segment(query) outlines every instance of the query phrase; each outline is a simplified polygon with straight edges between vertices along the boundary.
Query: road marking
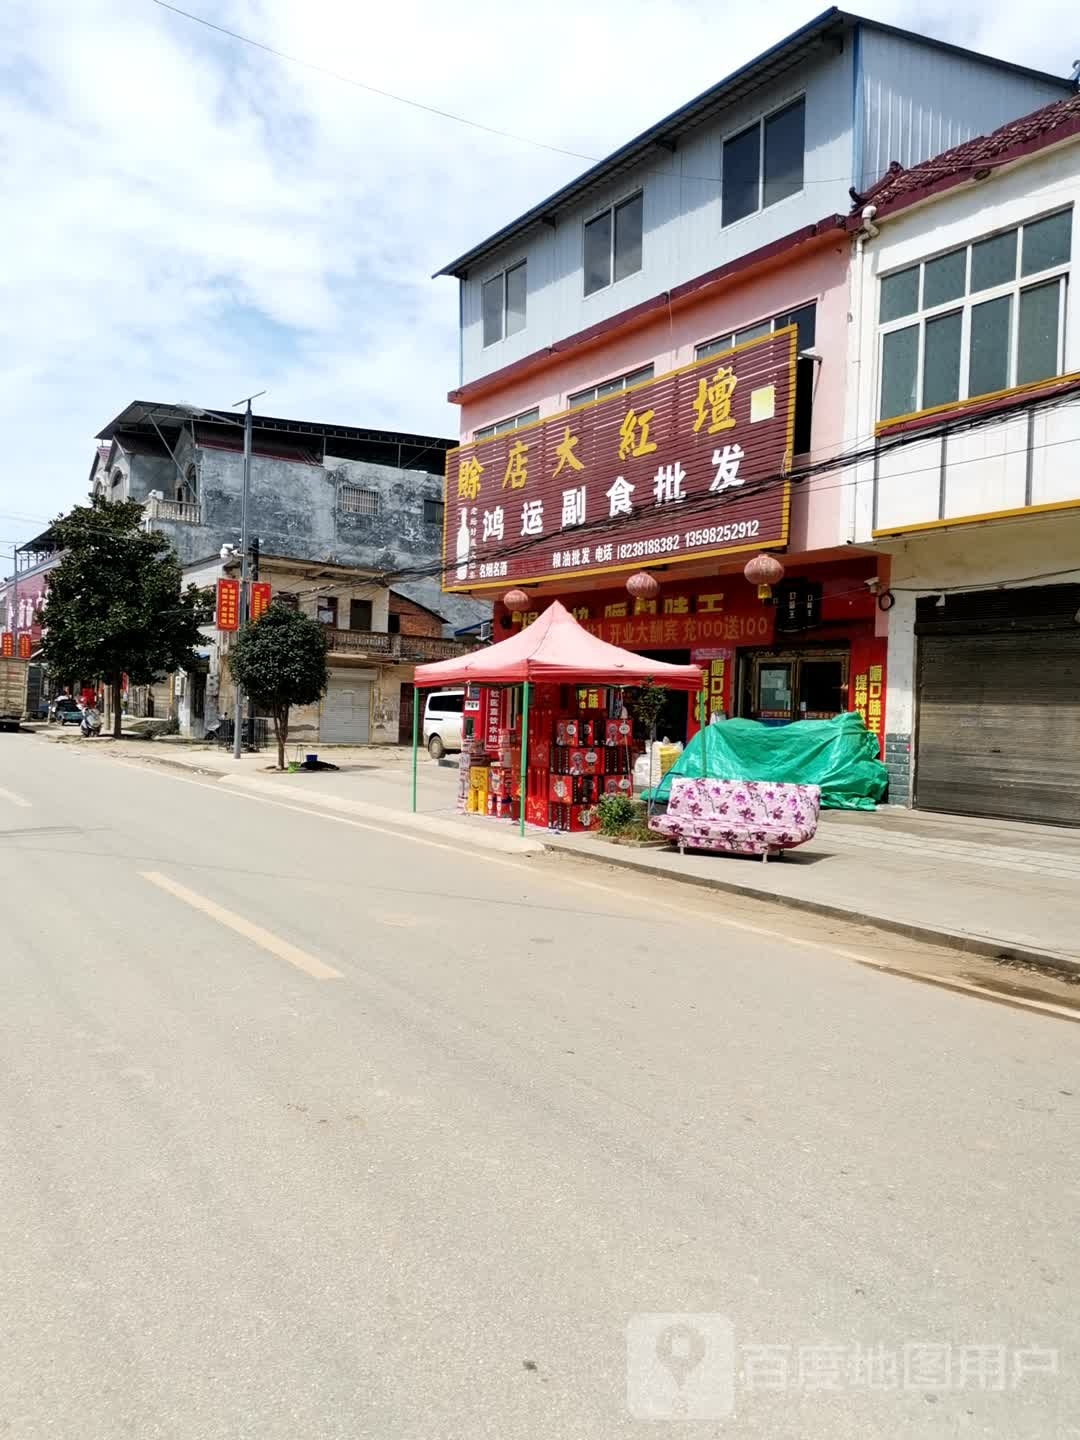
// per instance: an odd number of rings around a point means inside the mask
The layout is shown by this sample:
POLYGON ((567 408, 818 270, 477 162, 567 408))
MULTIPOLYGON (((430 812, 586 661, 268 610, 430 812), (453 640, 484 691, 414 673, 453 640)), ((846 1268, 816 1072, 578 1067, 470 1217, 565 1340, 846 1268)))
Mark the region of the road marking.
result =
MULTIPOLYGON (((1015 997, 962 981, 950 981, 916 969, 892 966, 869 954, 827 941, 814 940, 770 927, 691 907, 680 899, 652 898, 636 902, 647 910, 663 909, 673 912, 677 917, 723 926, 856 962, 863 967, 896 977, 919 981, 966 993, 1013 1008, 1071 1018, 1065 1008, 1023 997, 1015 997)), ((387 826, 356 820, 321 809, 298 805, 237 789, 221 789, 217 792, 384 835, 461 856, 461 847, 387 826)), ((575 874, 561 874, 556 877, 559 883, 614 896, 623 904, 635 902, 634 896, 615 887, 583 879, 575 874)), ((522 872, 527 868, 523 859, 498 856, 490 852, 476 851, 474 859, 522 872)), ((162 778, 207 789, 207 782, 149 769, 162 778)), ((855 919, 840 924, 859 925, 855 919)), ((148 770, 136 760, 130 764, 148 770)), ((767 897, 762 897, 760 903, 768 904, 767 897)))
POLYGON ((17 807, 22 808, 31 808, 31 802, 25 799, 13 792, 4 788, 0 788, 0 798, 8 801, 17 807))
POLYGON ((257 925, 172 880, 158 872, 140 872, 143 878, 277 957, 284 960, 315 979, 336 979, 343 978, 340 972, 313 956, 257 925))

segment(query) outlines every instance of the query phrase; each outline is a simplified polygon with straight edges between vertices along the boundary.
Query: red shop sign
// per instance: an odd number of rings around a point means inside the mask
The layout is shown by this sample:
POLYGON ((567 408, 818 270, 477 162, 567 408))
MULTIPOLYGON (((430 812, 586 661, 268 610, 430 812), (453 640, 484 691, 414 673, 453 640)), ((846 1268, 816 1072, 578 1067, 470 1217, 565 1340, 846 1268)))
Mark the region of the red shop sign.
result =
POLYGON ((788 327, 631 389, 516 430, 458 447, 447 454, 443 564, 445 590, 470 589, 666 564, 685 556, 697 558, 785 545, 788 533, 789 483, 781 478, 790 467, 795 399, 796 330, 788 327))
POLYGON ((231 579, 218 579, 217 586, 216 626, 219 631, 236 631, 239 626, 239 581, 231 579))

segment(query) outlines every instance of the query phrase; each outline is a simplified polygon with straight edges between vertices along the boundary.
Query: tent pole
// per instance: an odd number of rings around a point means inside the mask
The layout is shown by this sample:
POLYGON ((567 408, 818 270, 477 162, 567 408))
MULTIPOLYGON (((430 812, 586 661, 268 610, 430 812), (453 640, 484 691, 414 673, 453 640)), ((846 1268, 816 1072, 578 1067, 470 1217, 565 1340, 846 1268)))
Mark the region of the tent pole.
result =
POLYGON ((529 680, 524 680, 522 690, 522 742, 520 780, 519 811, 519 833, 523 837, 525 832, 527 773, 528 733, 530 687, 529 680))
POLYGON ((414 814, 417 809, 417 769, 418 747, 419 711, 419 687, 414 684, 413 691, 412 761, 411 808, 414 814))

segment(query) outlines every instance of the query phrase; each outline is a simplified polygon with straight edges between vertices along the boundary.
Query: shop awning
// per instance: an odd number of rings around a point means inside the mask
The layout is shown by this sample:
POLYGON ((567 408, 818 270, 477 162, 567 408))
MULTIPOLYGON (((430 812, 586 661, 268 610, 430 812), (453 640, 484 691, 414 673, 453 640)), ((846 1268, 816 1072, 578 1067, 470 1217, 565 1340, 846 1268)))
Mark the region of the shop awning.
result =
POLYGON ((703 677, 699 666, 673 664, 650 659, 608 643, 592 635, 579 624, 559 601, 554 601, 535 622, 509 638, 483 650, 454 659, 418 666, 415 672, 415 686, 424 689, 452 684, 516 684, 524 681, 628 686, 640 685, 649 679, 670 690, 698 691, 703 677))

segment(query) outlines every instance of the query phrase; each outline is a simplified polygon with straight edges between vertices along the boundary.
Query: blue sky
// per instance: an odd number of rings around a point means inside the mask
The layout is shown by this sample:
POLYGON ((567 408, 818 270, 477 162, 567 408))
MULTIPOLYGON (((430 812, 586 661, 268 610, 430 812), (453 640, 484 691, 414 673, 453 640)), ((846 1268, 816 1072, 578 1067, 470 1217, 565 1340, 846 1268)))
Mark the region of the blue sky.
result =
MULTIPOLYGON (((580 162, 437 118, 227 40, 143 0, 5 0, 0 7, 0 182, 8 221, 0 232, 0 417, 5 437, 0 482, 0 550, 84 496, 94 434, 134 397, 219 406, 266 388, 265 411, 299 418, 454 435, 457 414, 444 397, 457 378, 456 285, 431 272, 582 168, 580 162)), ((183 7, 282 50, 440 108, 597 157, 813 16, 814 4, 719 6, 670 0, 545 0, 544 5, 468 0, 452 6, 427 0, 187 0, 183 7)), ((1080 46, 1071 0, 1037 0, 1025 6, 941 2, 914 7, 879 2, 861 8, 869 15, 1066 75, 1080 46)))

